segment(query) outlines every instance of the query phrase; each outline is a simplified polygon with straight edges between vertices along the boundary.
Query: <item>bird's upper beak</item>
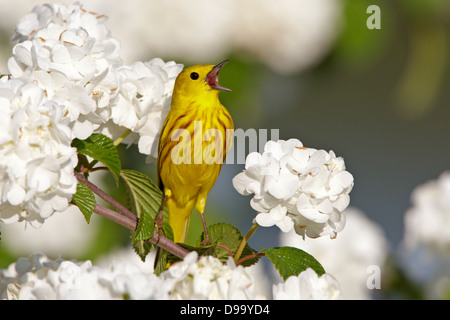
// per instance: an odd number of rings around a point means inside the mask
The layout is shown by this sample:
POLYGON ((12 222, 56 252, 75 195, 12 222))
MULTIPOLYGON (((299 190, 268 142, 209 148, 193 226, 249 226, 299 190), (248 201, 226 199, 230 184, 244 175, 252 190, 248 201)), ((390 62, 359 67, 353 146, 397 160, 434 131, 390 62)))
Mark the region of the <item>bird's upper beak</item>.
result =
POLYGON ((211 88, 218 90, 223 91, 231 92, 233 90, 224 87, 219 84, 218 80, 218 76, 221 69, 228 61, 229 60, 225 60, 214 66, 210 72, 207 75, 205 80, 207 81, 211 88))

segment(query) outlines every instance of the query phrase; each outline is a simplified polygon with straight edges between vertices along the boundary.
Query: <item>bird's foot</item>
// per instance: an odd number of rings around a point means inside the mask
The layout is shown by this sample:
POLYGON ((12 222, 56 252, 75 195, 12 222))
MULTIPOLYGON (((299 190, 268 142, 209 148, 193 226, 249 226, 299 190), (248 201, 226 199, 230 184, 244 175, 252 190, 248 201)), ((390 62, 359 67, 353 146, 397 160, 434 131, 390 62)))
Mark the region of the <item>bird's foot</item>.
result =
POLYGON ((209 236, 207 236, 202 242, 201 240, 200 247, 204 247, 210 245, 211 243, 209 236))

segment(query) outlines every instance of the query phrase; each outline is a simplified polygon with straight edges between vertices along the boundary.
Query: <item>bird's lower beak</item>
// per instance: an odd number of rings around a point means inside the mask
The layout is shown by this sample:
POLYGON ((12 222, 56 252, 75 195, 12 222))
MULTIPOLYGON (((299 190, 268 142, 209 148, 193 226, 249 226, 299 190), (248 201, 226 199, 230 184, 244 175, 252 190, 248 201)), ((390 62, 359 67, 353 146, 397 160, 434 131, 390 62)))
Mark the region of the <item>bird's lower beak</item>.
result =
POLYGON ((228 61, 229 60, 225 60, 214 66, 210 72, 207 75, 205 80, 207 81, 211 88, 218 90, 223 91, 231 92, 233 90, 224 87, 219 84, 218 81, 218 76, 221 69, 228 61))

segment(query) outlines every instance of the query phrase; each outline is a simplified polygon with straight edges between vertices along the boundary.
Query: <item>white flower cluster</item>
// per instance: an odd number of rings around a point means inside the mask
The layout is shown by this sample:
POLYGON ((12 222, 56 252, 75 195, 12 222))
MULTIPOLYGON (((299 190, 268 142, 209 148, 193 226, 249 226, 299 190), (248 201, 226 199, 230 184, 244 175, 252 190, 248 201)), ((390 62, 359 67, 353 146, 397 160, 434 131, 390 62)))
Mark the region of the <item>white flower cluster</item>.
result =
MULTIPOLYGON (((113 261, 108 267, 93 266, 90 261, 79 262, 60 259, 52 260, 41 254, 35 254, 27 258, 19 258, 16 263, 12 264, 5 270, 0 270, 0 299, 23 300, 39 300, 56 299, 63 300, 86 299, 170 299, 174 300, 195 299, 210 300, 223 299, 266 299, 263 295, 254 293, 254 280, 242 266, 236 266, 231 258, 224 266, 218 259, 208 256, 204 256, 199 259, 195 251, 186 256, 184 260, 173 265, 158 277, 152 272, 141 269, 138 265, 128 262, 113 261)), ((339 285, 332 276, 325 274, 319 277, 313 270, 308 269, 297 276, 292 276, 285 282, 273 286, 274 299, 336 299, 339 295, 339 285)))
POLYGON ((190 299, 212 299, 210 300, 225 299, 230 300, 251 299, 255 298, 252 279, 242 266, 236 266, 231 258, 230 258, 225 266, 218 259, 211 256, 201 256, 199 260, 196 252, 192 252, 186 256, 183 261, 172 266, 160 276, 165 280, 173 283, 173 289, 170 293, 170 298, 179 300, 190 299))
POLYGON ((446 171, 441 174, 438 179, 429 181, 415 188, 412 193, 411 198, 413 206, 405 213, 404 220, 405 225, 404 238, 404 243, 409 249, 417 247, 425 246, 439 253, 450 252, 450 232, 447 231, 450 229, 450 172, 446 171))
POLYGON ((186 1, 172 0, 161 1, 157 0, 128 0, 126 6, 111 6, 109 1, 91 0, 89 4, 99 11, 108 13, 111 18, 111 27, 115 35, 127 42, 123 49, 125 59, 132 61, 138 60, 150 52, 157 56, 181 57, 185 60, 193 62, 200 60, 215 61, 235 51, 249 53, 253 60, 260 61, 276 71, 286 73, 295 73, 319 62, 329 51, 339 32, 342 16, 342 1, 330 0, 215 0, 213 4, 208 0, 186 1))
POLYGON ((37 225, 57 211, 62 211, 67 207, 76 186, 73 170, 77 163, 75 151, 70 145, 73 138, 85 139, 96 131, 115 139, 128 129, 134 133, 124 142, 130 143, 137 142, 142 153, 155 158, 159 134, 164 118, 170 107, 170 101, 175 79, 184 66, 172 62, 165 63, 158 58, 145 62, 137 62, 129 67, 121 64, 119 41, 112 37, 104 22, 106 16, 86 11, 81 4, 65 5, 56 3, 37 6, 17 23, 16 34, 12 39, 19 41, 14 47, 8 65, 10 76, 1 78, 0 99, 1 126, 0 131, 0 220, 7 223, 25 220, 37 225))
POLYGON ((7 223, 25 220, 34 225, 39 225, 55 211, 61 211, 67 208, 68 204, 76 190, 76 180, 73 174, 73 170, 77 163, 76 149, 71 147, 72 135, 68 125, 69 120, 64 114, 68 111, 64 106, 46 98, 43 90, 34 83, 25 83, 16 79, 9 80, 4 76, 0 81, 0 220, 7 223))
POLYGON ((14 78, 22 78, 35 82, 46 91, 48 98, 66 105, 68 109, 68 116, 73 124, 73 133, 76 138, 85 139, 102 123, 108 119, 110 112, 107 107, 118 88, 118 83, 113 72, 114 68, 121 63, 119 54, 120 44, 118 40, 112 37, 103 22, 104 17, 84 10, 79 3, 67 6, 56 3, 51 5, 47 4, 35 7, 31 13, 20 19, 16 27, 16 36, 12 39, 20 41, 13 49, 13 55, 8 62, 9 71, 14 78))
MULTIPOLYGON (((200 61, 216 61, 235 52, 245 52, 251 55, 253 60, 257 60, 278 72, 295 73, 315 65, 329 52, 339 33, 343 18, 343 1, 329 0, 215 0, 213 4, 208 0, 200 0, 187 2, 176 0, 128 0, 125 6, 111 5, 111 1, 99 0, 83 1, 92 10, 108 14, 108 24, 114 35, 122 41, 121 57, 128 64, 142 59, 148 55, 170 57, 193 63, 200 61)), ((9 32, 7 28, 23 10, 29 10, 31 0, 11 1, 4 0, 2 4, 2 12, 9 12, 0 19, 0 27, 9 32)), ((59 0, 69 4, 75 0, 59 0)), ((4 66, 0 60, 0 69, 4 66)))
POLYGON ((162 59, 156 58, 148 62, 137 62, 130 66, 123 66, 117 69, 117 75, 120 85, 117 97, 112 101, 111 108, 111 118, 114 123, 122 127, 130 129, 134 132, 138 133, 139 137, 138 147, 140 153, 146 154, 156 159, 159 136, 164 120, 170 108, 171 97, 176 77, 181 71, 183 66, 172 61, 165 63, 162 59))
POLYGON ((127 263, 114 264, 108 268, 93 267, 91 261, 79 262, 60 259, 52 261, 42 254, 35 254, 28 258, 19 258, 17 262, 11 265, 7 269, 0 272, 0 299, 38 300, 52 300, 97 299, 167 299, 168 288, 164 287, 164 282, 152 273, 144 273, 135 265, 127 263))
POLYGON ((349 206, 345 211, 346 219, 345 231, 340 233, 338 237, 332 241, 326 238, 312 239, 301 239, 295 232, 283 233, 280 234, 280 245, 285 246, 297 247, 309 253, 317 259, 328 273, 332 274, 339 282, 341 290, 340 299, 371 299, 373 291, 367 287, 368 271, 368 266, 378 266, 382 269, 385 264, 389 250, 388 242, 384 232, 380 225, 369 219, 364 213, 357 209, 349 206))
POLYGON ((238 192, 243 195, 255 194, 251 200, 251 205, 258 213, 254 221, 264 227, 276 225, 285 233, 293 229, 300 235, 313 238, 328 235, 333 238, 342 230, 345 224, 345 217, 342 212, 349 204, 349 193, 354 185, 353 176, 345 170, 345 165, 342 158, 337 158, 332 151, 328 152, 311 148, 305 148, 299 140, 295 139, 266 142, 263 154, 255 152, 249 154, 246 159, 245 170, 233 178, 233 185, 238 192))
POLYGON ((291 276, 284 282, 273 286, 273 294, 275 300, 337 300, 340 296, 340 286, 334 277, 328 274, 323 274, 322 276, 318 276, 312 269, 308 268, 297 276, 291 276))
POLYGON ((13 49, 13 55, 8 62, 8 68, 13 77, 35 82, 44 89, 48 98, 67 106, 74 137, 84 139, 96 130, 108 133, 117 133, 121 126, 143 134, 146 148, 140 148, 150 153, 154 140, 154 133, 149 134, 149 125, 157 124, 156 133, 161 128, 154 118, 160 118, 161 109, 167 110, 170 106, 170 98, 175 78, 182 69, 182 65, 171 62, 166 64, 160 59, 155 59, 147 63, 138 62, 131 66, 123 66, 120 56, 120 42, 110 34, 104 23, 106 16, 87 11, 80 4, 66 5, 56 3, 36 6, 31 13, 23 17, 16 26, 16 36, 12 39, 20 41, 13 49), (152 136, 152 141, 147 137, 152 136))

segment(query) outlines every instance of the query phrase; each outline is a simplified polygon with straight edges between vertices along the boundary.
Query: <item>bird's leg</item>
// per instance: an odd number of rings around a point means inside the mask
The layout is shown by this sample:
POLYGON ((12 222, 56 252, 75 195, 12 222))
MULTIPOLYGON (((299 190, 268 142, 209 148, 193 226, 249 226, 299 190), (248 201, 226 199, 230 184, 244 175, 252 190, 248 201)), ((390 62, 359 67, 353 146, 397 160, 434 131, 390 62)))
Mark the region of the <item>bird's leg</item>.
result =
POLYGON ((202 221, 205 234, 204 240, 202 241, 200 245, 201 247, 206 246, 210 244, 210 240, 209 235, 207 229, 207 227, 204 215, 203 213, 200 213, 201 219, 202 221))
POLYGON ((158 231, 158 236, 160 237, 162 233, 163 223, 164 218, 163 214, 166 203, 168 199, 168 195, 165 195, 160 209, 155 219, 155 223, 157 227, 158 231))
POLYGON ((203 225, 205 235, 203 240, 200 245, 201 247, 209 245, 211 243, 210 240, 205 219, 204 214, 206 203, 207 193, 202 192, 204 193, 200 193, 198 197, 195 205, 196 209, 200 214, 203 225))

